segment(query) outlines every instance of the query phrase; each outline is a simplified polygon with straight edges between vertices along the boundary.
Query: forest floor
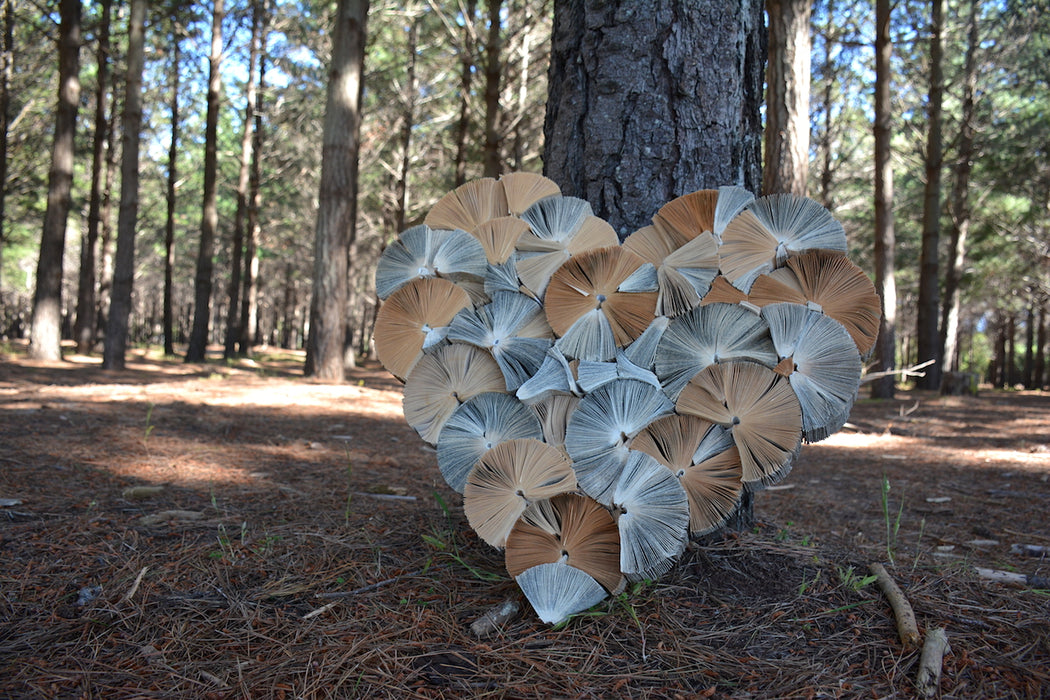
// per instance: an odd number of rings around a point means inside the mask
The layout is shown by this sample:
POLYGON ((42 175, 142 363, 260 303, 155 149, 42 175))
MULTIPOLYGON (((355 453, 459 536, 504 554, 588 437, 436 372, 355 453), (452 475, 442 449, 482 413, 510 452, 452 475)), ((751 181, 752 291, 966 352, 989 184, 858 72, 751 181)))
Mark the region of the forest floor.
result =
POLYGON ((848 428, 820 444, 806 446, 784 484, 755 496, 756 529, 697 542, 673 571, 654 583, 641 584, 555 629, 541 622, 529 608, 486 638, 475 638, 469 625, 501 601, 521 598, 495 550, 476 539, 463 517, 461 498, 444 485, 434 457, 402 419, 400 386, 379 368, 356 369, 342 386, 303 380, 298 357, 261 353, 250 361, 188 365, 138 350, 123 373, 102 371, 97 359, 71 355, 61 363, 30 363, 21 347, 0 347, 0 698, 556 698, 712 698, 914 697, 919 651, 902 646, 887 599, 867 577, 870 562, 884 562, 912 605, 922 632, 943 626, 949 641, 938 698, 1050 698, 1050 561, 1044 553, 1050 539, 1050 394, 983 390, 977 398, 901 392, 894 401, 859 400, 848 428), (1008 585, 979 578, 977 567, 1027 574, 1030 585, 1008 585))

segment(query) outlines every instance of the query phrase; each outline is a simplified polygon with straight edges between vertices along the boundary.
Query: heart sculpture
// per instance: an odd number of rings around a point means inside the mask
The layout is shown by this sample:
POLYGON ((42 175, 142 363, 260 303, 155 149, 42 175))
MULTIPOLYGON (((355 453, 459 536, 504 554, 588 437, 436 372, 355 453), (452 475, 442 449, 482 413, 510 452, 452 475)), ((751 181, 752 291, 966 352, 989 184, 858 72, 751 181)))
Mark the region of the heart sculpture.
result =
POLYGON ((442 476, 464 499, 465 517, 481 539, 505 551, 506 565, 542 620, 554 624, 622 590, 626 582, 656 578, 672 566, 690 538, 720 528, 736 510, 744 493, 784 478, 804 441, 820 441, 843 426, 858 392, 863 361, 874 345, 880 316, 879 298, 867 276, 847 258, 843 227, 817 202, 788 194, 755 198, 738 186, 693 192, 663 206, 648 225, 619 242, 616 232, 581 200, 561 195, 558 186, 538 174, 518 173, 466 183, 439 200, 421 225, 406 230, 383 252, 376 271, 376 291, 383 301, 374 337, 380 361, 404 386, 404 416, 425 442, 435 446, 442 476))

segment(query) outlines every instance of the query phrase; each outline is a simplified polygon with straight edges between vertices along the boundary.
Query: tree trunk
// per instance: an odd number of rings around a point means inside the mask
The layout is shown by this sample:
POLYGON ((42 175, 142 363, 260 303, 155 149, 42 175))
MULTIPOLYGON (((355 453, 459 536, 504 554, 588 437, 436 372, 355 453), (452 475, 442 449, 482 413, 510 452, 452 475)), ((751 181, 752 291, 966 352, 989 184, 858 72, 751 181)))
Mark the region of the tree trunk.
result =
POLYGON ((61 0, 58 47, 59 83, 54 136, 46 208, 36 275, 36 285, 33 304, 30 338, 29 357, 38 360, 61 360, 62 294, 63 262, 68 214, 70 210, 73 179, 75 132, 80 93, 79 70, 79 54, 81 42, 81 0, 61 0))
POLYGON ((995 387, 1001 389, 1005 387, 1007 379, 1007 323, 1000 312, 996 328, 995 345, 993 356, 992 382, 995 387))
POLYGON ((951 229, 947 268, 945 278, 941 325, 942 356, 953 361, 950 369, 957 371, 958 367, 954 359, 957 355, 961 303, 960 282, 965 263, 970 217, 968 194, 975 139, 975 97, 977 76, 976 71, 978 43, 978 0, 972 0, 969 22, 967 46, 964 63, 962 110, 951 202, 951 229))
POLYGON ((762 91, 765 58, 763 4, 758 0, 738 0, 722 3, 686 3, 679 0, 647 0, 631 3, 595 3, 582 0, 556 0, 545 127, 544 172, 559 184, 564 194, 588 200, 597 215, 609 221, 622 239, 651 220, 658 207, 676 197, 706 187, 741 185, 755 192, 761 185, 762 91))
POLYGON ((108 122, 106 108, 109 59, 109 37, 112 0, 102 0, 100 9, 101 15, 97 41, 97 61, 94 126, 92 154, 91 187, 87 230, 82 239, 74 337, 78 354, 88 354, 94 349, 96 335, 96 257, 98 241, 105 155, 108 122))
POLYGON ((178 150, 180 118, 179 105, 180 73, 180 28, 175 20, 172 29, 172 46, 170 114, 171 129, 168 154, 168 164, 166 198, 165 241, 164 284, 163 293, 163 331, 164 354, 169 357, 174 355, 173 279, 174 261, 174 241, 178 150))
POLYGON ((501 20, 502 0, 489 0, 489 30, 486 48, 485 129, 484 168, 484 177, 498 177, 502 169, 501 152, 501 141, 499 131, 499 121, 501 113, 500 102, 501 55, 501 20))
POLYGON ((462 45, 459 52, 461 62, 460 71, 460 109, 455 138, 456 150, 454 165, 455 176, 454 181, 456 188, 466 182, 467 143, 470 121, 470 98, 472 78, 474 67, 474 47, 476 46, 474 24, 477 0, 467 0, 464 11, 462 45))
POLYGON ((939 390, 944 362, 938 322, 940 317, 939 276, 940 221, 941 205, 941 175, 943 160, 942 137, 943 53, 941 37, 943 25, 944 0, 931 0, 930 75, 928 106, 928 134, 925 161, 926 180, 924 190, 922 247, 921 251, 916 331, 919 363, 933 358, 934 363, 925 369, 925 376, 918 379, 917 386, 922 389, 939 390))
MULTIPOLYGON (((881 299, 882 315, 875 353, 876 362, 875 371, 892 371, 895 367, 895 346, 896 292, 894 274, 895 238, 893 212, 893 175, 891 161, 891 68, 892 46, 890 35, 890 0, 876 0, 875 65, 876 69, 874 133, 875 145, 875 192, 874 211, 875 239, 874 243, 875 285, 881 299)), ((890 398, 894 396, 895 376, 891 374, 874 380, 871 385, 871 398, 890 398)))
POLYGON ((266 4, 261 7, 262 20, 253 135, 252 162, 249 183, 249 203, 245 245, 244 276, 239 322, 238 355, 247 356, 258 337, 257 331, 259 260, 257 251, 261 230, 259 219, 261 204, 261 165, 263 142, 263 114, 265 107, 265 83, 267 42, 269 24, 266 4))
POLYGON ((109 369, 124 369, 134 271, 134 251, 139 199, 139 151, 142 116, 142 80, 144 64, 144 28, 147 0, 133 0, 130 6, 129 31, 123 126, 121 165, 121 188, 117 230, 117 240, 110 308, 104 344, 103 367, 109 369))
POLYGON ((766 121, 764 134, 765 148, 763 174, 763 194, 786 192, 806 197, 809 157, 810 35, 811 0, 766 0, 769 23, 769 57, 767 71, 766 121))
POLYGON ((1033 388, 1040 390, 1047 386, 1046 369, 1047 333, 1047 310, 1048 300, 1044 298, 1041 302, 1038 315, 1034 365, 1034 377, 1033 388))
POLYGON ((242 261, 244 250, 247 213, 252 204, 250 187, 251 169, 254 158, 253 152, 256 99, 256 69, 260 58, 261 12, 259 0, 252 2, 252 25, 249 48, 248 78, 246 82, 245 113, 242 137, 240 166, 237 187, 237 202, 231 251, 230 276, 227 289, 228 307, 224 344, 224 360, 236 357, 241 321, 240 314, 241 306, 240 299, 242 284, 242 261))
POLYGON ((411 162, 411 148, 412 132, 415 126, 415 107, 417 88, 416 67, 419 15, 411 17, 406 41, 405 52, 408 58, 402 108, 400 141, 401 159, 395 191, 394 233, 398 234, 405 229, 409 173, 411 162))
POLYGON ((359 133, 368 0, 339 0, 336 13, 323 136, 323 152, 314 255, 314 277, 310 311, 310 326, 305 373, 327 381, 341 382, 344 378, 343 352, 350 244, 355 236, 359 133))
MULTIPOLYGON (((2 34, 2 45, 0 45, 0 281, 2 283, 3 253, 5 238, 6 210, 5 206, 7 186, 10 91, 14 59, 13 28, 14 24, 12 0, 0 0, 3 27, 2 34)), ((0 318, 4 317, 5 303, 3 296, 3 285, 0 283, 0 318)))
POLYGON ((1025 389, 1034 389, 1035 379, 1034 350, 1035 338, 1035 328, 1036 318, 1034 306, 1030 305, 1027 310, 1026 314, 1025 329, 1025 340, 1023 362, 1023 375, 1022 379, 1025 389))
POLYGON ((112 215, 113 191, 118 169, 118 150, 116 146, 116 135, 118 131, 118 114, 121 108, 119 101, 120 91, 115 84, 111 90, 111 101, 106 149, 105 174, 101 206, 101 227, 99 247, 100 258, 97 305, 96 336, 104 335, 109 315, 109 306, 112 289, 113 265, 113 236, 112 215))
POLYGON ((837 28, 834 22, 834 0, 828 0, 827 14, 824 30, 824 58, 822 66, 823 91, 821 101, 821 111, 823 119, 823 129, 819 137, 818 150, 822 164, 820 182, 820 202, 826 209, 833 210, 834 204, 832 187, 834 168, 833 146, 834 142, 832 129, 833 121, 832 114, 835 77, 835 66, 832 52, 833 34, 837 28))
POLYGON ((212 19, 212 32, 206 120, 204 174, 204 186, 200 243, 196 267, 194 305, 194 317, 185 362, 205 362, 210 322, 213 266, 213 259, 218 221, 216 186, 217 182, 217 133, 221 84, 220 66, 222 54, 222 21, 224 13, 224 0, 214 0, 212 19))

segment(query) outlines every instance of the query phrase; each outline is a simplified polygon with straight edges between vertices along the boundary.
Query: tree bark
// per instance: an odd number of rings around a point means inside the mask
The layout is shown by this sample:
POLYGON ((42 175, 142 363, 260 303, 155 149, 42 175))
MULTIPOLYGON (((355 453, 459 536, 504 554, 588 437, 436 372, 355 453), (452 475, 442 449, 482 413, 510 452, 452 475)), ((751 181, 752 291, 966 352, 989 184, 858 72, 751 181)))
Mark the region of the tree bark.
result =
POLYGON ((144 64, 144 29, 146 10, 146 0, 132 0, 130 7, 129 31, 123 126, 121 165, 121 186, 117 230, 117 240, 110 308, 104 344, 103 367, 109 369, 124 369, 134 271, 134 251, 139 199, 139 151, 142 116, 142 80, 144 64))
MULTIPOLYGON (((893 175, 891 161, 891 69, 892 47, 890 36, 890 0, 876 0, 875 66, 876 71, 874 132, 875 144, 874 256, 875 260, 875 286, 881 299, 882 315, 875 351, 876 372, 887 372, 896 368, 895 347, 896 292, 894 271, 895 238, 893 212, 893 175)), ((871 382, 871 398, 893 398, 896 378, 890 373, 871 382)))
POLYGON ((975 97, 977 77, 978 23, 978 0, 972 0, 968 28, 967 46, 964 63, 962 110, 951 198, 951 231, 942 310, 941 329, 942 356, 951 361, 950 370, 958 370, 957 364, 961 303, 960 282, 965 263, 970 223, 970 212, 968 194, 975 139, 975 97))
POLYGON ((348 284, 349 247, 355 236, 359 133, 368 0, 339 0, 336 13, 323 136, 323 155, 314 254, 314 276, 310 312, 310 324, 305 373, 327 381, 340 382, 344 379, 345 316, 348 284))
POLYGON ((680 0, 647 0, 629 3, 602 3, 591 0, 556 0, 545 127, 544 172, 562 187, 563 194, 588 200, 597 215, 609 221, 621 238, 648 224, 659 206, 673 198, 706 187, 741 185, 755 192, 761 186, 762 90, 765 57, 764 6, 760 0, 735 0, 723 3, 691 3, 680 0))
POLYGON ((811 0, 766 0, 769 23, 769 57, 767 71, 766 122, 764 134, 765 146, 763 174, 763 194, 788 193, 806 197, 809 159, 810 33, 811 0))
MULTIPOLYGON (((8 147, 10 96, 10 89, 13 72, 14 56, 13 28, 14 24, 12 0, 0 0, 3 27, 2 34, 2 45, 0 45, 0 282, 2 282, 3 252, 5 239, 7 175, 8 165, 8 147)), ((5 302, 3 296, 3 285, 0 283, 0 318, 4 318, 5 302)))
POLYGON ((81 43, 81 0, 61 0, 60 5, 60 23, 58 45, 59 83, 54 136, 46 208, 37 268, 30 337, 29 357, 38 360, 61 360, 62 297, 62 282, 67 220, 71 205, 74 159, 74 142, 80 93, 79 70, 79 54, 81 43))
POLYGON ((917 387, 936 391, 940 386, 944 362, 938 322, 940 317, 939 260, 941 200, 941 176, 943 161, 942 135, 943 57, 942 38, 944 0, 931 0, 930 75, 928 106, 928 132, 925 162, 926 180, 924 190, 922 247, 921 251, 916 330, 918 363, 933 359, 934 363, 924 369, 925 375, 917 380, 917 387))
POLYGON ((466 182, 467 143, 470 121, 470 98, 472 78, 474 67, 474 53, 476 44, 474 28, 477 0, 467 0, 464 11, 462 45, 459 52, 461 62, 460 71, 460 109, 455 138, 456 150, 454 165, 454 183, 456 187, 466 182))
POLYGON ((401 158, 395 190, 394 233, 398 234, 405 229, 409 175, 411 160, 412 131, 415 125, 415 106, 418 87, 416 75, 416 68, 419 16, 418 14, 411 18, 406 39, 405 52, 408 58, 402 107, 400 140, 401 158))
POLYGON ((242 283, 242 271, 247 213, 251 205, 250 179, 253 160, 254 133, 256 98, 256 70, 260 57, 261 9, 257 0, 252 5, 252 25, 249 48, 248 78, 246 82, 244 121, 241 142, 241 155, 237 189, 237 202, 231 250, 230 276, 227 288, 228 307, 224 343, 224 359, 233 359, 237 353, 237 341, 240 336, 240 299, 242 283))
POLYGON ((219 103, 221 86, 220 68, 222 53, 222 21, 224 13, 224 0, 214 0, 212 19, 212 32, 206 120, 204 174, 204 186, 200 243, 196 267, 194 305, 194 317, 185 362, 205 362, 210 322, 213 266, 213 259, 218 222, 216 186, 217 182, 217 135, 219 103))
POLYGON ((1035 379, 1034 348, 1035 342, 1035 331, 1036 317, 1033 300, 1028 308, 1026 312, 1025 329, 1025 341, 1023 359, 1023 375, 1022 380, 1026 389, 1034 389, 1035 379))
POLYGON ((169 104, 171 129, 168 154, 168 165, 166 193, 165 247, 163 302, 162 318, 164 351, 165 356, 174 356, 173 272, 174 268, 174 241, 178 150, 180 125, 179 97, 180 83, 180 29, 176 20, 172 28, 171 96, 169 104))
POLYGON ((1048 300, 1044 297, 1041 301, 1038 316, 1035 352, 1034 367, 1034 377, 1033 388, 1040 390, 1047 386, 1046 371, 1047 329, 1047 310, 1048 300))
POLYGON ((109 38, 112 0, 101 0, 100 7, 101 15, 97 41, 97 60, 94 125, 92 152, 91 186, 87 229, 82 239, 74 337, 78 354, 88 354, 94 349, 96 335, 96 264, 105 156, 108 121, 106 114, 106 100, 108 96, 109 38))
POLYGON ((261 165, 263 137, 263 116, 265 101, 266 48, 267 44, 268 20, 267 8, 263 6, 262 31, 256 95, 256 107, 254 117, 252 165, 249 182, 249 203, 245 245, 244 276, 239 322, 238 355, 247 356, 258 337, 257 328, 259 273, 258 243, 261 233, 259 218, 261 206, 261 165))
POLYGON ((499 120, 501 115, 500 98, 501 62, 501 20, 502 0, 489 0, 489 29, 486 47, 485 129, 484 168, 484 177, 498 177, 502 169, 501 148, 501 140, 499 130, 499 120))

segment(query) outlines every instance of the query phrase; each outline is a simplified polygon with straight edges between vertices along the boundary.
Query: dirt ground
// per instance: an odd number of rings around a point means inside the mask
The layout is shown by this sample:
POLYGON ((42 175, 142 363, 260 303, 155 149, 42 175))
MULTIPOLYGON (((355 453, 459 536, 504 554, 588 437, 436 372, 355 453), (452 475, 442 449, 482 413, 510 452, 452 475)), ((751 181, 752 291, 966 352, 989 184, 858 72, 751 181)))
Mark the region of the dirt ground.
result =
POLYGON ((1050 394, 983 390, 978 397, 945 397, 902 391, 894 401, 859 401, 845 431, 806 448, 783 484, 756 495, 754 531, 706 538, 660 581, 640 585, 555 629, 541 623, 528 607, 492 635, 478 639, 469 625, 502 600, 522 600, 497 551, 478 541, 465 522, 460 497, 443 484, 432 452, 403 421, 399 383, 375 367, 356 370, 339 387, 302 379, 295 355, 262 353, 250 361, 188 365, 139 351, 123 373, 102 371, 97 359, 70 355, 63 363, 30 363, 16 346, 0 350, 0 698, 460 698, 695 698, 914 697, 919 650, 901 645, 887 600, 867 576, 870 562, 884 562, 915 610, 921 631, 945 627, 949 642, 938 698, 1050 698, 1050 418, 1050 394), (1012 585, 981 579, 977 568, 1024 574, 1028 584, 1012 585))

